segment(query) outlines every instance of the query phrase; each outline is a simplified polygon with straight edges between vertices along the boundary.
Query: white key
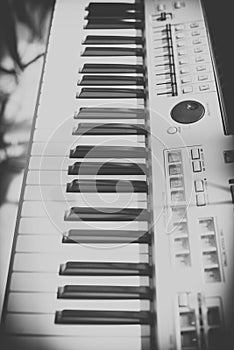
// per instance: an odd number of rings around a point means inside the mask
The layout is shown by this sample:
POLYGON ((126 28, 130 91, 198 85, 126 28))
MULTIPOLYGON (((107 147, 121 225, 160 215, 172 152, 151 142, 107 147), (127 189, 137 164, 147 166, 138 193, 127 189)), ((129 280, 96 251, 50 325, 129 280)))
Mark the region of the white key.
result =
MULTIPOLYGON (((65 211, 69 210, 69 206, 68 203, 60 202, 52 202, 46 201, 48 202, 44 203, 40 201, 24 201, 23 204, 21 214, 22 217, 50 217, 52 212, 52 217, 58 216, 63 218, 65 211)), ((147 203, 145 202, 139 202, 141 203, 135 202, 137 203, 132 203, 125 206, 125 208, 140 208, 147 209, 147 203)), ((87 203, 84 201, 81 205, 87 207, 87 203)), ((98 203, 97 207, 99 207, 103 204, 100 200, 100 203, 98 203)))
POLYGON ((10 343, 9 348, 13 349, 17 348, 39 350, 45 349, 54 350, 62 350, 66 349, 73 350, 77 350, 77 344, 79 344, 79 348, 83 350, 93 350, 95 345, 96 350, 117 350, 121 349, 125 350, 149 350, 149 337, 142 338, 139 336, 135 336, 129 337, 125 336, 120 337, 108 336, 108 335, 100 337, 95 336, 95 337, 91 334, 85 337, 67 336, 63 337, 58 334, 58 336, 19 336, 15 336, 11 335, 7 340, 6 338, 6 344, 10 343), (147 342, 147 345, 142 346, 147 342))
MULTIPOLYGON (((100 64, 128 64, 139 65, 143 65, 143 58, 140 56, 116 56, 112 55, 114 56, 80 56, 79 61, 79 68, 82 68, 85 63, 100 64)), ((88 30, 87 29, 87 35, 89 35, 88 30)), ((80 53, 81 54, 83 53, 83 49, 80 53)))
MULTIPOLYGON (((107 179, 124 180, 146 180, 146 175, 117 175, 119 174, 107 175, 68 175, 67 171, 64 170, 60 171, 49 171, 43 170, 45 171, 28 171, 27 176, 27 181, 26 179, 27 184, 36 185, 58 185, 65 184, 65 183, 73 181, 75 179, 107 179)), ((79 172, 82 174, 82 170, 79 172)))
POLYGON ((103 299, 99 300, 94 298, 86 299, 57 299, 57 293, 18 293, 10 293, 9 296, 7 308, 8 312, 35 313, 53 314, 56 310, 65 309, 95 310, 116 310, 133 311, 143 311, 141 310, 149 311, 149 300, 133 300, 135 299, 122 300, 114 299, 116 300, 107 299, 103 299))
POLYGON ((96 326, 88 325, 59 325, 54 323, 55 315, 35 314, 37 315, 11 313, 7 315, 6 320, 6 328, 8 332, 19 334, 46 335, 61 335, 83 337, 110 337, 140 337, 143 335, 149 335, 149 326, 131 325, 94 325, 96 326))
POLYGON ((74 250, 67 251, 60 254, 36 253, 16 253, 14 259, 13 267, 13 271, 30 272, 32 271, 37 272, 58 272, 60 265, 69 261, 73 261, 110 262, 130 262, 137 263, 141 262, 148 263, 148 254, 140 254, 140 248, 135 244, 131 245, 126 247, 121 247, 121 249, 96 250, 94 255, 94 249, 89 249, 82 247, 84 249, 78 249, 76 253, 74 250))
POLYGON ((144 124, 144 119, 134 119, 116 118, 116 119, 109 117, 111 116, 104 118, 95 118, 82 119, 78 118, 73 120, 72 116, 68 116, 67 120, 64 120, 64 118, 60 120, 56 118, 37 118, 36 123, 36 128, 42 128, 42 129, 46 128, 51 129, 55 129, 55 126, 59 126, 60 122, 62 126, 67 125, 67 123, 70 127, 70 131, 74 128, 72 127, 77 127, 79 123, 101 123, 105 123, 103 124, 110 123, 133 124, 144 124))
MULTIPOLYGON (((89 145, 123 146, 138 146, 136 145, 145 142, 145 135, 106 135, 108 136, 100 135, 101 136, 93 135, 72 135, 73 130, 71 129, 64 132, 63 126, 56 131, 56 133, 54 129, 36 129, 34 133, 34 138, 33 143, 44 143, 43 149, 46 151, 52 144, 56 144, 61 143, 61 147, 65 144, 66 148, 62 151, 60 150, 59 154, 54 153, 53 155, 68 155, 71 148, 71 146, 78 145, 89 145)), ((32 149, 32 155, 34 152, 32 149)))
MULTIPOLYGON (((108 123, 109 124, 113 123, 130 124, 144 124, 144 119, 129 118, 101 118, 103 117, 91 119, 81 118, 74 119, 72 116, 68 116, 68 117, 63 119, 63 121, 61 121, 61 125, 63 129, 63 131, 69 134, 73 129, 78 127, 80 123, 97 123, 104 124, 108 123)), ((47 118, 47 120, 42 119, 38 118, 37 121, 36 129, 49 129, 53 130, 60 125, 55 118, 47 118)))
POLYGON ((102 276, 61 276, 56 273, 51 273, 47 272, 43 273, 37 272, 32 272, 28 273, 22 272, 13 272, 11 276, 10 291, 23 292, 56 292, 58 286, 61 286, 69 284, 80 285, 93 285, 116 286, 149 286, 149 277, 145 276, 105 276, 105 278, 102 276))
MULTIPOLYGON (((101 99, 87 98, 77 98, 76 101, 76 106, 77 108, 84 107, 107 107, 128 108, 143 108, 144 106, 144 99, 140 98, 116 98, 112 99, 112 98, 105 99, 105 98, 101 99)), ((69 115, 70 114, 66 114, 66 116, 69 115)))
POLYGON ((109 223, 104 221, 100 223, 95 221, 91 222, 85 222, 81 221, 77 222, 64 222, 62 217, 57 219, 52 217, 52 221, 47 218, 20 218, 19 231, 17 232, 24 234, 42 234, 40 233, 49 234, 58 234, 66 232, 70 229, 77 229, 78 226, 80 230, 81 229, 112 229, 135 230, 148 230, 148 222, 140 222, 136 221, 128 222, 113 222, 115 221, 109 223))
POLYGON ((130 254, 134 253, 139 254, 148 254, 148 244, 110 244, 104 243, 100 244, 96 243, 88 244, 79 244, 79 240, 77 244, 66 244, 62 243, 62 236, 58 235, 18 235, 16 243, 15 252, 34 253, 52 253, 77 255, 80 259, 85 259, 85 255, 91 255, 94 260, 96 256, 100 260, 99 255, 103 254, 103 258, 107 252, 107 255, 113 251, 113 255, 118 252, 121 257, 126 251, 130 254))
MULTIPOLYGON (((32 156, 30 157, 29 168, 31 170, 55 170, 60 171, 65 170, 67 171, 69 165, 73 165, 76 161, 83 162, 92 162, 90 161, 99 162, 114 162, 119 161, 127 163, 132 162, 139 164, 146 163, 145 159, 143 158, 117 158, 86 158, 88 157, 82 158, 70 158, 58 156, 57 157, 47 156, 43 157, 37 156, 32 156)), ((92 155, 92 151, 91 149, 91 153, 92 155)))
MULTIPOLYGON (((106 36, 110 35, 117 36, 134 36, 132 37, 138 36, 142 36, 142 34, 140 30, 138 29, 131 28, 129 29, 83 29, 83 39, 85 39, 85 37, 89 35, 100 36, 106 36)), ((118 58, 119 57, 115 58, 118 59, 118 58)), ((103 46, 105 46, 104 44, 103 46)), ((118 63, 117 61, 116 63, 118 63)))
POLYGON ((66 186, 53 186, 49 185, 47 186, 28 185, 25 187, 24 198, 26 200, 43 200, 48 201, 46 200, 67 201, 75 201, 79 202, 81 200, 85 200, 93 206, 100 201, 106 202, 106 206, 111 206, 111 203, 119 203, 119 207, 124 207, 127 203, 141 201, 147 201, 147 193, 86 193, 76 193, 66 192, 66 186))

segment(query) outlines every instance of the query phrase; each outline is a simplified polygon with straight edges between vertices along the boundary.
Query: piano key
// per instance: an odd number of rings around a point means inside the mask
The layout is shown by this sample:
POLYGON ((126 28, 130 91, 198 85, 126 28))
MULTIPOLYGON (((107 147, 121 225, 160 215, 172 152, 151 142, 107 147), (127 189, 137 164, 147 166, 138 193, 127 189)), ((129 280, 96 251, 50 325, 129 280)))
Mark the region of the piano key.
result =
POLYGON ((61 311, 56 311, 55 318, 55 323, 60 324, 120 324, 148 324, 152 323, 152 318, 151 313, 144 311, 137 312, 127 311, 101 311, 91 310, 93 311, 87 310, 63 310, 61 311))
MULTIPOLYGON (((56 201, 58 202, 48 201, 45 202, 41 201, 23 201, 22 209, 21 214, 22 217, 33 217, 31 218, 40 217, 48 217, 48 214, 52 218, 56 217, 56 215, 63 218, 66 210, 69 210, 72 205, 76 204, 85 207, 90 205, 86 201, 81 199, 80 201, 62 202, 56 201)), ((129 203, 126 203, 125 208, 138 208, 147 209, 147 202, 133 202, 129 203)), ((101 200, 97 203, 96 208, 101 207, 107 203, 101 200)), ((113 208, 118 208, 119 203, 112 204, 113 208)))
POLYGON ((74 130, 72 134, 75 135, 114 135, 112 136, 121 135, 143 135, 147 136, 147 130, 146 130, 144 125, 115 123, 102 124, 96 123, 89 123, 85 122, 83 123, 79 123, 78 128, 74 130))
MULTIPOLYGON (((79 258, 79 262, 87 262, 87 249, 80 258, 79 253, 79 249, 77 253, 76 251, 70 252, 57 254, 45 253, 15 253, 15 256, 13 266, 13 271, 26 272, 58 272, 60 264, 65 264, 65 261, 69 262, 69 258, 75 262, 76 259, 79 258)), ((88 257, 90 261, 94 263, 95 265, 99 262, 105 262, 108 266, 112 262, 123 262, 128 263, 132 262, 137 263, 147 263, 148 254, 139 254, 139 251, 135 248, 135 252, 128 247, 128 249, 122 250, 117 253, 112 250, 105 251, 105 255, 101 249, 98 255, 97 251, 94 258, 91 253, 88 257), (119 256, 118 254, 123 252, 123 256, 119 256)), ((67 269, 61 270, 60 274, 64 275, 68 274, 79 275, 82 271, 87 273, 87 275, 93 271, 89 272, 86 268, 81 270, 76 268, 71 271, 67 269)), ((114 271, 108 269, 109 273, 113 272, 113 275, 118 274, 114 271)), ((130 246, 134 248, 137 244, 134 244, 130 246)), ((125 272, 121 273, 126 275, 129 273, 125 272)))
POLYGON ((93 11, 96 13, 103 13, 103 8, 105 12, 105 9, 106 7, 113 10, 113 12, 117 8, 127 11, 133 10, 135 11, 142 7, 138 7, 135 1, 136 0, 128 0, 126 3, 126 0, 119 0, 113 3, 109 0, 105 0, 103 1, 93 1, 89 3, 87 7, 85 7, 85 10, 88 11, 93 11))
MULTIPOLYGON (((44 144, 43 150, 44 148, 46 152, 46 150, 52 147, 51 144, 56 144, 60 143, 70 148, 76 143, 78 145, 92 145, 105 144, 115 146, 122 146, 120 145, 126 146, 137 145, 137 144, 145 141, 144 137, 141 137, 141 135, 131 135, 125 136, 115 135, 84 135, 82 138, 82 135, 72 135, 72 128, 66 135, 62 131, 62 126, 56 133, 51 129, 36 129, 34 135, 34 143, 43 143, 47 142, 49 144, 44 144), (112 140, 112 144, 110 143, 112 140)), ((65 156, 67 154, 65 149, 65 152, 58 154, 65 156)), ((35 146, 32 147, 38 147, 41 145, 35 146)))
POLYGON ((67 184, 67 192, 83 192, 81 193, 88 192, 115 192, 119 193, 123 192, 127 193, 132 192, 143 192, 148 193, 147 184, 145 181, 136 181, 132 180, 128 181, 124 180, 114 180, 110 179, 104 180, 95 179, 95 180, 90 179, 86 180, 82 179, 75 179, 67 184))
POLYGON ((82 157, 89 158, 89 157, 96 158, 103 158, 101 157, 110 158, 118 158, 124 159, 128 158, 130 159, 139 158, 143 157, 142 158, 146 157, 146 149, 142 147, 111 147, 99 146, 95 147, 83 146, 76 146, 70 153, 70 158, 84 158, 82 157))
MULTIPOLYGON (((64 222, 63 218, 53 218, 53 222, 48 218, 32 218, 21 218, 20 220, 18 233, 23 234, 27 234, 31 235, 36 234, 45 234, 43 235, 49 234, 53 235, 62 234, 67 231, 73 229, 77 229, 77 223, 68 222, 64 222)), ((144 222, 133 221, 129 222, 94 222, 90 223, 82 221, 79 224, 79 229, 101 229, 106 230, 104 229, 123 230, 144 230, 144 231, 148 230, 148 223, 144 222)))
MULTIPOLYGON (((112 64, 112 63, 120 65, 144 65, 143 58, 142 56, 116 56, 112 55, 106 56, 84 56, 80 55, 78 69, 80 69, 86 64, 96 64, 94 65, 100 64, 104 65, 105 64, 112 64)), ((82 50, 81 53, 82 55, 82 50)))
POLYGON ((69 327, 66 325, 62 326, 62 325, 59 326, 54 323, 54 314, 44 315, 46 314, 24 314, 12 313, 7 315, 6 320, 6 331, 10 333, 19 334, 44 335, 56 335, 60 336, 64 335, 68 336, 85 337, 94 337, 101 338, 106 337, 108 338, 113 336, 125 338, 126 337, 141 337, 141 335, 149 336, 149 327, 144 327, 140 325, 110 325, 106 326, 98 325, 86 325, 88 326, 80 325, 72 325, 69 327))
POLYGON ((145 221, 149 219, 149 216, 147 211, 143 209, 135 208, 123 208, 125 209, 119 208, 100 208, 78 207, 73 207, 69 209, 71 210, 66 211, 64 219, 67 221, 124 221, 131 221, 135 220, 140 221, 145 221))
POLYGON ((58 287, 57 298, 62 299, 91 299, 89 300, 112 299, 117 300, 144 299, 148 300, 152 299, 152 289, 145 287, 131 287, 109 286, 81 286, 72 284, 74 285, 65 285, 61 287, 58 287))
MULTIPOLYGON (((97 98, 90 99, 84 98, 79 97, 79 99, 76 99, 78 105, 75 107, 87 107, 85 108, 92 107, 109 107, 111 103, 112 107, 128 108, 144 108, 144 99, 142 98, 120 98, 111 100, 110 98, 106 98, 101 99, 97 98)), ((75 92, 79 91, 79 89, 75 92)))
POLYGON ((132 191, 127 193, 101 193, 101 194, 96 191, 92 193, 66 193, 66 186, 50 186, 52 185, 44 186, 30 185, 26 185, 24 195, 24 200, 43 200, 48 201, 46 200, 59 201, 75 201, 79 202, 82 198, 88 202, 86 203, 93 203, 93 206, 100 201, 103 200, 109 205, 113 202, 118 202, 121 208, 126 203, 140 201, 147 201, 147 197, 146 193, 133 193, 132 191))
POLYGON ((107 20, 111 19, 116 20, 126 20, 128 19, 137 20, 141 19, 142 20, 144 19, 144 15, 142 12, 138 11, 118 11, 120 10, 113 12, 110 13, 102 12, 103 13, 99 12, 89 11, 89 12, 85 17, 88 21, 91 20, 98 20, 100 21, 102 19, 104 23, 107 20))
POLYGON ((95 28, 97 29, 87 28, 89 29, 84 28, 88 21, 82 19, 81 23, 81 27, 83 23, 83 28, 81 29, 82 33, 79 43, 82 43, 82 40, 88 35, 94 36, 98 35, 103 36, 107 36, 111 34, 113 36, 125 36, 142 37, 142 30, 137 28, 124 28, 126 29, 120 28, 115 28, 117 29, 112 28, 110 33, 110 29, 101 29, 95 28))
POLYGON ((142 29, 143 25, 141 21, 129 20, 121 20, 113 18, 107 19, 99 18, 101 19, 95 18, 90 18, 87 23, 84 27, 84 29, 95 29, 99 30, 100 29, 106 29, 110 30, 115 29, 142 29))
POLYGON ((121 108, 106 108, 108 107, 101 108, 93 107, 87 108, 81 107, 74 116, 74 119, 83 119, 92 118, 90 119, 102 118, 104 121, 107 117, 107 119, 111 119, 115 120, 118 119, 125 120, 123 119, 129 120, 133 119, 136 120, 140 119, 141 120, 145 120, 146 116, 146 112, 145 109, 121 108))
POLYGON ((108 163, 97 163, 96 166, 94 162, 88 163, 84 163, 76 162, 69 167, 68 171, 64 170, 60 171, 47 170, 39 171, 28 171, 26 183, 30 185, 61 185, 65 184, 69 181, 76 179, 94 179, 121 180, 142 180, 142 181, 146 179, 146 175, 144 175, 145 165, 140 164, 140 168, 138 171, 138 165, 130 170, 127 166, 124 170, 124 166, 118 170, 117 168, 118 162, 117 164, 113 163, 113 167, 108 163), (135 172, 143 175, 130 175, 135 172), (121 174, 128 173, 129 171, 129 175, 123 175, 121 174), (99 173, 104 173, 100 176, 99 173), (107 165, 105 169, 105 164, 107 165), (105 173, 108 175, 104 175, 105 173))
MULTIPOLYGON (((99 337, 95 336, 91 333, 87 336, 78 337, 74 335, 69 337, 67 336, 62 336, 58 334, 57 336, 36 336, 30 335, 22 336, 16 336, 11 334, 7 339, 6 335, 4 339, 5 340, 4 344, 10 344, 8 349, 12 349, 16 348, 17 343, 17 348, 39 350, 45 349, 54 350, 62 350, 66 349, 73 350, 77 350, 77 343, 81 349, 89 350, 93 350, 94 344, 96 350, 109 350, 111 345, 111 349, 114 350, 124 349, 125 347, 129 350, 150 350, 150 337, 145 337, 141 338, 140 336, 130 337, 125 336, 123 337, 105 336, 99 337)), ((92 332, 92 329, 89 331, 92 332)))
POLYGON ((83 163, 79 162, 75 162, 73 165, 68 167, 68 174, 73 174, 71 175, 79 174, 83 174, 87 175, 91 174, 104 175, 124 175, 128 174, 141 175, 145 174, 146 172, 145 164, 127 163, 118 162, 112 163, 108 162, 104 163, 99 163, 89 162, 83 163))
POLYGON ((90 46, 86 47, 82 53, 82 56, 95 56, 93 57, 102 56, 117 56, 115 57, 122 56, 143 56, 143 49, 139 48, 135 48, 127 47, 129 48, 121 47, 108 47, 110 46, 104 47, 99 47, 101 46, 93 47, 88 47, 90 46))
MULTIPOLYGON (((102 163, 110 162, 115 163, 117 159, 121 159, 121 162, 124 163, 134 162, 141 165, 145 163, 145 156, 141 151, 145 150, 141 147, 139 147, 139 151, 137 152, 138 147, 128 147, 128 149, 134 148, 135 152, 130 153, 121 152, 121 147, 119 147, 119 153, 115 152, 110 152, 102 154, 99 152, 100 148, 95 147, 96 150, 89 148, 89 152, 87 152, 88 148, 85 149, 81 146, 77 146, 72 152, 72 158, 76 158, 83 163, 92 161, 93 162, 104 162, 102 163), (86 151, 86 154, 83 152, 86 151), (106 154, 106 156, 103 155, 106 154)), ((36 156, 31 156, 29 164, 29 170, 57 170, 60 172, 64 170, 67 171, 68 167, 74 163, 74 159, 70 159, 65 157, 59 156, 52 156, 54 157, 46 156, 42 157, 36 156)))
POLYGON ((103 74, 106 73, 122 73, 120 74, 127 73, 144 73, 144 70, 143 65, 137 64, 111 64, 91 63, 84 63, 83 67, 80 70, 81 73, 90 73, 88 74, 97 73, 103 74))
POLYGON ((139 5, 141 4, 130 4, 124 3, 126 4, 118 3, 113 3, 109 2, 111 3, 90 3, 87 8, 86 6, 86 11, 88 11, 88 15, 91 16, 99 18, 99 17, 103 18, 107 17, 107 18, 116 16, 117 17, 124 18, 130 14, 134 15, 141 14, 144 7, 139 5))
POLYGON ((101 230, 103 231, 96 230, 82 230, 76 229, 78 230, 69 230, 68 233, 63 234, 62 242, 67 244, 86 243, 150 243, 151 239, 150 235, 144 231, 110 230, 101 230))
POLYGON ((81 286, 88 285, 92 286, 96 285, 113 286, 133 286, 137 287, 142 286, 149 286, 149 277, 145 276, 138 276, 134 275, 130 276, 113 276, 109 275, 104 278, 101 275, 97 276, 87 276, 83 275, 79 276, 73 276, 69 277, 68 275, 62 276, 55 272, 54 273, 44 272, 46 273, 34 272, 13 272, 11 276, 10 291, 21 292, 56 292, 59 285, 64 285, 69 283, 76 284, 81 286))
POLYGON ((125 253, 125 251, 130 253, 137 254, 148 254, 148 245, 136 243, 128 245, 124 244, 107 243, 105 244, 101 242, 101 244, 97 243, 88 243, 81 245, 79 241, 73 244, 64 244, 62 240, 62 236, 56 235, 50 235, 48 232, 48 235, 18 235, 16 243, 16 252, 33 253, 61 253, 66 255, 70 253, 72 257, 77 252, 79 259, 85 259, 85 255, 92 254, 92 259, 96 260, 95 255, 99 259, 102 257, 98 257, 103 254, 103 258, 107 252, 107 255, 112 251, 113 255, 116 255, 117 253, 113 251, 117 250, 120 255, 125 253))
POLYGON ((80 92, 77 92, 76 98, 98 98, 102 99, 111 98, 121 98, 119 99, 126 98, 137 98, 144 99, 145 97, 145 93, 143 89, 139 89, 121 88, 123 89, 117 88, 107 88, 81 88, 80 92))
POLYGON ((84 41, 83 40, 83 44, 88 45, 104 45, 111 44, 127 45, 131 44, 142 45, 143 43, 143 38, 140 36, 116 36, 110 35, 106 36, 96 35, 87 35, 84 41))
POLYGON ((144 81, 142 77, 125 76, 111 75, 84 75, 79 83, 79 85, 93 85, 91 86, 100 85, 117 85, 115 86, 122 85, 144 85, 144 81))
MULTIPOLYGON (((57 297, 57 293, 24 293, 20 292, 14 293, 10 292, 9 296, 7 308, 8 312, 33 313, 41 313, 45 314, 54 313, 56 309, 64 308, 67 309, 93 310, 98 311, 107 310, 120 311, 118 310, 127 311, 149 311, 149 300, 136 300, 128 298, 126 293, 126 299, 118 300, 119 299, 114 300, 106 298, 106 300, 97 300, 94 294, 87 298, 89 300, 80 300, 76 298, 72 300, 70 299, 62 299, 57 297)), ((124 290, 125 287, 119 287, 124 290)), ((97 286, 91 288, 99 288, 97 286)), ((73 286, 69 286, 70 288, 73 286)))
POLYGON ((132 276, 136 275, 143 276, 151 276, 152 272, 151 265, 143 263, 138 264, 134 263, 114 263, 110 262, 106 263, 95 262, 97 263, 87 262, 89 263, 83 262, 71 261, 60 265, 60 275, 65 276, 83 276, 81 275, 90 276, 122 276, 132 276))

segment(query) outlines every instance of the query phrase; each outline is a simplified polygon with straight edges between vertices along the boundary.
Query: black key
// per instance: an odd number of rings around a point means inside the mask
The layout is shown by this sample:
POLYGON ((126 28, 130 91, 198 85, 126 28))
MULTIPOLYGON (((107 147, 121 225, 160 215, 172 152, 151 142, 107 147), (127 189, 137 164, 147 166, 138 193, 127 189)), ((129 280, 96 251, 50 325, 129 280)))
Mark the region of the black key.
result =
POLYGON ((132 108, 107 108, 103 107, 99 108, 93 107, 82 107, 74 117, 74 119, 93 119, 97 118, 102 119, 106 118, 113 119, 145 119, 146 115, 146 111, 144 109, 132 108))
POLYGON ((149 214, 146 209, 132 208, 113 208, 105 207, 107 208, 77 207, 72 207, 65 215, 64 220, 67 221, 131 221, 135 220, 138 221, 147 221, 149 218, 149 214))
POLYGON ((145 91, 142 89, 137 89, 131 88, 133 89, 121 88, 82 88, 80 93, 77 93, 77 98, 89 98, 93 99, 98 98, 102 99, 113 98, 140 98, 144 99, 145 97, 145 91))
POLYGON ((133 76, 103 75, 84 75, 81 81, 77 84, 82 86, 85 85, 91 86, 102 85, 116 85, 114 86, 123 85, 144 85, 144 81, 143 77, 133 76))
POLYGON ((134 192, 139 193, 147 193, 147 185, 146 181, 130 180, 132 181, 126 180, 108 180, 110 179, 104 180, 90 180, 76 179, 69 183, 68 183, 66 188, 67 192, 71 192, 92 193, 112 193, 110 192, 117 193, 130 193, 134 192))
POLYGON ((139 36, 113 36, 109 35, 107 36, 93 35, 88 35, 85 39, 83 43, 83 44, 88 45, 104 45, 111 44, 109 45, 118 44, 124 44, 122 45, 129 44, 143 45, 143 38, 139 36))
POLYGON ((67 244, 94 243, 151 243, 151 238, 149 233, 144 231, 122 230, 86 230, 72 229, 68 231, 70 232, 64 234, 62 238, 62 243, 67 244))
POLYGON ((103 21, 103 18, 98 19, 94 18, 96 19, 90 19, 84 28, 85 29, 110 29, 142 29, 143 27, 143 22, 141 21, 137 21, 129 19, 130 20, 111 19, 113 18, 104 19, 103 21))
POLYGON ((127 175, 144 175, 146 172, 145 164, 126 163, 116 162, 108 162, 104 163, 96 162, 77 162, 72 165, 68 167, 68 174, 71 175, 127 175))
POLYGON ((126 64, 99 64, 86 63, 83 67, 80 72, 83 73, 144 73, 144 69, 142 65, 126 64))
POLYGON ((148 287, 140 287, 118 286, 103 286, 97 285, 93 286, 87 285, 67 285, 58 288, 57 297, 60 299, 112 299, 116 300, 121 299, 138 299, 142 300, 146 299, 148 300, 152 299, 152 290, 148 287))
POLYGON ((64 275, 83 276, 81 275, 90 276, 151 276, 152 272, 152 267, 145 263, 120 263, 106 262, 108 263, 102 262, 86 262, 72 261, 60 265, 60 269, 59 274, 64 275))
POLYGON ((113 158, 122 158, 129 159, 140 158, 145 158, 146 156, 146 148, 142 147, 112 146, 76 146, 75 149, 71 150, 70 153, 70 158, 101 158, 99 159, 106 158, 110 159, 113 158))
POLYGON ((55 323, 58 324, 105 324, 110 325, 108 324, 118 325, 123 324, 121 325, 128 324, 149 324, 153 323, 153 315, 151 312, 143 311, 138 312, 130 311, 112 311, 82 310, 63 310, 61 311, 56 311, 55 318, 55 323))
POLYGON ((113 13, 120 13, 133 12, 131 11, 138 12, 142 12, 143 8, 142 4, 125 3, 118 2, 112 3, 101 2, 97 3, 92 3, 92 2, 84 9, 88 12, 97 15, 95 16, 102 15, 105 13, 107 17, 113 13))
POLYGON ((134 125, 115 123, 104 124, 86 123, 79 123, 78 128, 71 133, 74 135, 129 135, 143 135, 147 136, 147 131, 144 127, 143 125, 134 125))
POLYGON ((95 57, 102 56, 143 56, 143 49, 139 48, 132 48, 108 47, 86 47, 83 53, 82 52, 82 56, 86 56, 88 57, 93 56, 95 57))

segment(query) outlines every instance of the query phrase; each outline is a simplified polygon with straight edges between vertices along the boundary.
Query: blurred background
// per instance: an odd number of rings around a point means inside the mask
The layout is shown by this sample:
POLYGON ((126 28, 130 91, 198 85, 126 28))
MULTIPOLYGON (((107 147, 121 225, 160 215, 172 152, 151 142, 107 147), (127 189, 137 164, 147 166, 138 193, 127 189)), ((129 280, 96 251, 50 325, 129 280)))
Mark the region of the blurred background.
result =
POLYGON ((54 4, 54 0, 0 0, 0 313, 1 311, 7 275, 13 237, 24 168, 26 163, 26 158, 31 129, 42 70, 43 62, 45 56, 46 46, 54 4))

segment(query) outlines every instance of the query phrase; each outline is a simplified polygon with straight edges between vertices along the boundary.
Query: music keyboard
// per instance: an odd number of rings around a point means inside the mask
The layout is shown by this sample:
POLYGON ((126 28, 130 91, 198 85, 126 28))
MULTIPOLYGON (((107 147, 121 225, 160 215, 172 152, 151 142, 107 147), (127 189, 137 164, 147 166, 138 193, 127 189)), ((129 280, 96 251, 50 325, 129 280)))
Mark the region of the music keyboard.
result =
POLYGON ((199 1, 187 0, 183 2, 159 1, 108 0, 96 1, 56 0, 38 103, 36 111, 16 228, 2 319, 4 339, 9 349, 62 350, 116 349, 141 350, 218 350, 222 332, 229 332, 229 314, 233 261, 232 255, 233 239, 230 234, 233 230, 233 205, 229 190, 232 186, 233 163, 223 161, 223 153, 234 149, 232 136, 224 137, 219 101, 211 58, 212 51, 207 36, 203 11, 199 1), (228 325, 224 328, 225 319, 228 325))

